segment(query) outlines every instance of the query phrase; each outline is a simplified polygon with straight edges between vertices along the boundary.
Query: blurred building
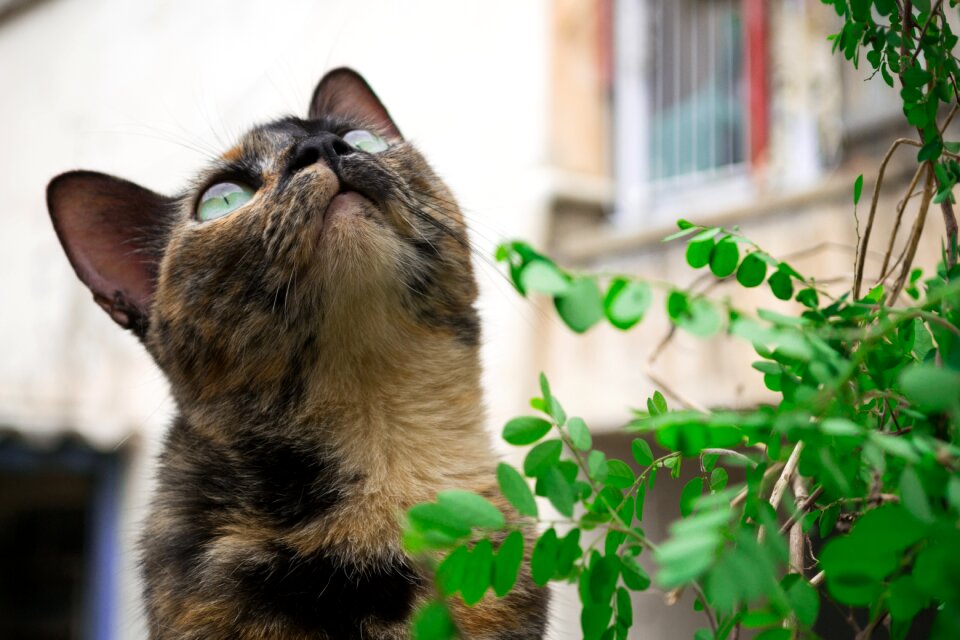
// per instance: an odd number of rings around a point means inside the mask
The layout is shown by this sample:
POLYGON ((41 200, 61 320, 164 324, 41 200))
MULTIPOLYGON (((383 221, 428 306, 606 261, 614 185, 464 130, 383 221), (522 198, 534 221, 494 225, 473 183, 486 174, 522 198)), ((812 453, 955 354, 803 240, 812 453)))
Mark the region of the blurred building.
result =
MULTIPOLYGON (((160 191, 173 192, 250 124, 303 110, 321 73, 344 63, 363 72, 409 138, 417 143, 457 194, 473 227, 485 325, 484 352, 491 432, 525 408, 543 369, 570 413, 582 415, 612 452, 629 444, 616 430, 655 388, 663 388, 674 405, 743 406, 766 398, 760 379, 749 375, 750 350, 719 338, 708 345, 679 333, 652 363, 651 354, 668 330, 659 299, 643 324, 625 335, 603 325, 578 338, 562 327, 543 300, 523 301, 490 263, 494 244, 506 238, 524 237, 573 269, 634 273, 683 285, 699 276, 684 265, 682 244, 661 244, 677 217, 740 228, 776 256, 791 256, 798 270, 821 278, 850 272, 856 238, 851 192, 855 175, 865 173, 867 200, 877 165, 901 118, 895 95, 879 79, 869 82, 832 54, 825 37, 837 29, 837 17, 817 0, 543 0, 467 2, 375 0, 273 3, 239 1, 131 3, 120 0, 0 0, 0 112, 4 233, 0 235, 0 508, 0 638, 145 638, 133 546, 149 493, 152 460, 171 411, 162 377, 135 339, 117 329, 75 278, 52 232, 44 201, 45 182, 61 171, 83 167, 120 175, 160 191)), ((636 638, 690 638, 698 622, 687 603, 664 608, 661 593, 638 598, 636 638)), ((874 238, 885 238, 894 205, 910 176, 911 151, 891 163, 874 238)), ((578 637, 577 608, 558 599, 552 638, 578 637)), ((747 305, 775 306, 763 290, 746 296, 730 287, 713 290, 747 305)), ((644 524, 656 539, 670 513, 667 495, 644 524)))

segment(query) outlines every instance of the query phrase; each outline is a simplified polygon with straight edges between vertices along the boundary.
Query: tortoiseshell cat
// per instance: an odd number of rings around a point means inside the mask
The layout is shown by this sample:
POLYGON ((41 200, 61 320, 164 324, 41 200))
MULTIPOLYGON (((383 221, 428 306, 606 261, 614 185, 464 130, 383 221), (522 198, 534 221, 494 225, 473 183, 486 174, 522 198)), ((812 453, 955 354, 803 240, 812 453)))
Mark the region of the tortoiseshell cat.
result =
MULTIPOLYGON (((398 513, 448 487, 477 490, 511 513, 496 487, 479 383, 477 295, 463 219, 448 190, 400 131, 364 80, 348 68, 327 73, 315 91, 307 120, 289 117, 254 129, 203 173, 184 194, 170 199, 115 177, 81 170, 60 175, 48 187, 48 205, 56 231, 75 270, 113 320, 137 334, 169 379, 178 411, 160 460, 157 492, 142 540, 146 608, 151 639, 222 639, 407 638, 411 611, 430 591, 430 580, 401 550, 398 513)), ((536 588, 524 567, 515 592, 500 601, 490 596, 473 608, 453 605, 461 634, 469 638, 540 638, 545 625, 547 593, 536 588)))

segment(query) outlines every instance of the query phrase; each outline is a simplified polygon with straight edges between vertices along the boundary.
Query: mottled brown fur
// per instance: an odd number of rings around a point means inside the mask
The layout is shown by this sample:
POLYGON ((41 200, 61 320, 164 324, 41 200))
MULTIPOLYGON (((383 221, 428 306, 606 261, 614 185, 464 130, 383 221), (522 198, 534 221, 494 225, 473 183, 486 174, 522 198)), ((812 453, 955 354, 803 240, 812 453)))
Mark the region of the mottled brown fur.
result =
MULTIPOLYGON (((341 69, 328 75, 317 90, 308 120, 288 118, 251 130, 183 195, 170 200, 106 175, 76 172, 54 179, 47 194, 54 223, 77 272, 114 319, 136 332, 169 379, 179 411, 160 461, 157 492, 142 540, 147 615, 152 639, 407 638, 410 612, 431 593, 430 579, 402 550, 398 516, 407 508, 453 486, 486 494, 515 518, 497 490, 480 389, 476 291, 463 219, 449 192, 416 149, 405 141, 359 75, 341 69), (253 199, 231 214, 202 223, 194 214, 198 197, 208 186, 222 181, 243 181, 257 188, 253 199), (391 145, 377 154, 351 150, 339 136, 359 127, 380 133, 391 145), (135 246, 135 253, 114 248, 117 241, 135 246)), ((455 619, 468 638, 540 638, 545 624, 546 592, 535 587, 525 566, 515 592, 503 599, 488 597, 475 607, 454 604, 455 619)))

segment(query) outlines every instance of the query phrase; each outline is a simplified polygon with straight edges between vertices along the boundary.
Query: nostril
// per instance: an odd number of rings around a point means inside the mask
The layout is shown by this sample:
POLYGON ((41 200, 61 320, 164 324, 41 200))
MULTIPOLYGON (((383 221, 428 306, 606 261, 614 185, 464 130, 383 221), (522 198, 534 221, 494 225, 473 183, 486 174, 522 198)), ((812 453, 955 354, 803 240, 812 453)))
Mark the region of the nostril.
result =
POLYGON ((295 173, 302 169, 315 163, 320 159, 320 151, 314 145, 301 145, 296 151, 289 168, 290 174, 295 173))
POLYGON ((353 152, 355 149, 345 142, 342 138, 336 137, 331 142, 331 147, 334 153, 339 156, 346 155, 353 152))

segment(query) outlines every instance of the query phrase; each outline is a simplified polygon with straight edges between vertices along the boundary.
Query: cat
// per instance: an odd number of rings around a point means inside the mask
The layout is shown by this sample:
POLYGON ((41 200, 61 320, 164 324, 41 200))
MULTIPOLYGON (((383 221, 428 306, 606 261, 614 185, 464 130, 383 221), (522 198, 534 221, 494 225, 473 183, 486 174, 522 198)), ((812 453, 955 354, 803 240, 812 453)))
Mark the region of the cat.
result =
MULTIPOLYGON (((401 548, 399 516, 410 506, 453 487, 478 491, 516 520, 517 516, 496 489, 494 457, 484 425, 479 358, 480 325, 475 303, 477 293, 464 220, 449 190, 398 128, 365 79, 345 67, 326 74, 316 87, 306 119, 288 117, 251 129, 178 196, 169 198, 110 175, 78 170, 55 177, 48 186, 47 201, 54 228, 77 275, 116 323, 135 333, 166 375, 178 410, 159 460, 156 492, 141 540, 146 615, 151 639, 258 640, 324 638, 408 638, 412 611, 433 592, 430 575, 401 548)), ((459 633, 468 638, 541 638, 549 599, 524 566, 514 591, 502 600, 489 595, 473 608, 450 600, 459 633)))

